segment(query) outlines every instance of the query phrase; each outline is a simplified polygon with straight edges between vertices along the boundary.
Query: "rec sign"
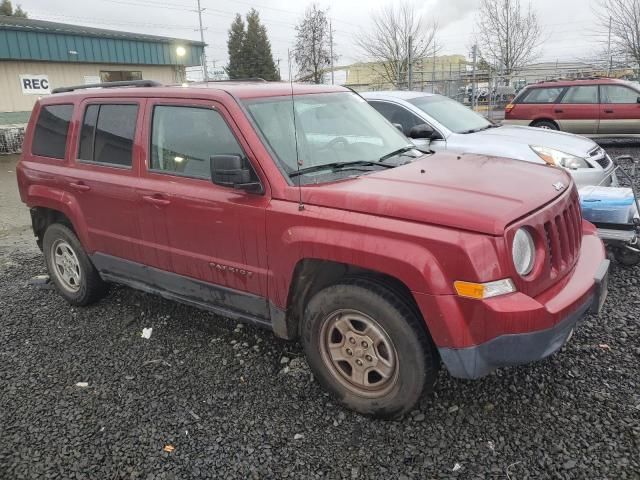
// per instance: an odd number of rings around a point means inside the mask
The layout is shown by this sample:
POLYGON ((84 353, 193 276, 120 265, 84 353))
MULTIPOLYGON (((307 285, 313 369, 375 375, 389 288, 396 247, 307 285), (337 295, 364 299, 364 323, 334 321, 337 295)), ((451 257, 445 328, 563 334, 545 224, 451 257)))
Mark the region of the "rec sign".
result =
POLYGON ((23 94, 35 94, 37 95, 50 94, 50 87, 49 80, 47 75, 38 75, 26 74, 19 76, 23 94))

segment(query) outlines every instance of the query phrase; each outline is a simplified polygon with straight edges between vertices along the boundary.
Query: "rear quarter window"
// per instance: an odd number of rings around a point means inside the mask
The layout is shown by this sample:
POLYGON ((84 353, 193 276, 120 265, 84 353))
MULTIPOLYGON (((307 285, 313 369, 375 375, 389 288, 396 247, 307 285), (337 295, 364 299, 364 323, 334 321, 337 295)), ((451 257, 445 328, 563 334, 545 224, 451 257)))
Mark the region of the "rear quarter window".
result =
POLYGON ((86 108, 80 135, 78 158, 82 161, 91 162, 112 166, 131 168, 135 131, 138 113, 138 104, 91 104, 86 108))
POLYGON ((562 92, 563 88, 559 87, 544 87, 542 88, 531 88, 524 91, 522 95, 517 101, 517 103, 548 104, 555 103, 562 92))
POLYGON ((62 104, 58 105, 49 105, 41 108, 35 127, 31 150, 32 154, 45 157, 60 159, 64 159, 66 155, 66 146, 70 121, 74 108, 72 104, 62 104))

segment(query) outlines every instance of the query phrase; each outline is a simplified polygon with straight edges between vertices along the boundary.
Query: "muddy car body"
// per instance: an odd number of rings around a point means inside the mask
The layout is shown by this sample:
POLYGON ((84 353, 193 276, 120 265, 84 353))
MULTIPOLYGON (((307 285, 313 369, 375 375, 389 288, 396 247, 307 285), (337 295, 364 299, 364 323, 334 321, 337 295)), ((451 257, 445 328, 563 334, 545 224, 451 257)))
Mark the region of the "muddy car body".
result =
POLYGON ((425 388, 431 388, 441 361, 456 378, 478 378, 499 367, 539 360, 560 349, 581 316, 600 306, 606 292, 607 260, 593 227, 581 219, 575 184, 563 169, 477 155, 425 154, 408 145, 406 138, 356 94, 337 87, 255 83, 211 84, 187 88, 134 85, 138 88, 79 90, 43 98, 34 109, 17 175, 22 199, 31 209, 34 230, 57 288, 71 303, 82 305, 99 299, 109 282, 121 283, 268 328, 284 339, 300 338, 316 378, 344 404, 363 413, 392 418, 411 409, 425 388))

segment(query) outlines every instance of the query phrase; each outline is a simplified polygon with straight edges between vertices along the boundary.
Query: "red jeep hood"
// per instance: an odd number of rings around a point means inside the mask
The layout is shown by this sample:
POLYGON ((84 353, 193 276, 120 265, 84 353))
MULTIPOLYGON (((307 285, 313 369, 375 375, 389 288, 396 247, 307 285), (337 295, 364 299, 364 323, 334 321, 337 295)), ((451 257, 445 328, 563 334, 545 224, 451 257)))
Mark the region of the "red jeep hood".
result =
POLYGON ((496 235, 501 235, 507 225, 548 203, 573 186, 570 176, 561 169, 517 160, 466 154, 437 153, 403 166, 360 176, 352 179, 314 186, 304 187, 304 202, 310 204, 462 229, 496 235), (558 183, 565 186, 558 191, 558 183))

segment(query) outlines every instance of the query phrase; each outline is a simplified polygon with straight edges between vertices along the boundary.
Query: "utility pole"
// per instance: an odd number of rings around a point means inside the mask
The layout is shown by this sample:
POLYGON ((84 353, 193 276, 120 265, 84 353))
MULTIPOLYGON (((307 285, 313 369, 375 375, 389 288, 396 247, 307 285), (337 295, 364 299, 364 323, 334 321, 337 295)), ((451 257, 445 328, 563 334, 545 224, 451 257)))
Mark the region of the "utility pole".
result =
POLYGON ((476 96, 476 73, 477 51, 477 44, 474 43, 472 51, 472 89, 471 108, 475 110, 476 96))
POLYGON ((607 60, 608 66, 607 72, 607 76, 611 75, 612 62, 611 51, 611 40, 612 22, 612 18, 610 15, 609 19, 608 38, 608 52, 607 56, 608 56, 607 60))
POLYGON ((329 20, 329 24, 330 44, 330 57, 331 79, 331 84, 334 85, 334 64, 333 43, 333 35, 332 24, 331 20, 329 20))
POLYGON ((431 93, 435 93, 435 89, 436 71, 436 47, 435 40, 434 38, 433 51, 433 56, 432 63, 433 67, 432 72, 432 80, 431 93))
POLYGON ((201 60, 203 68, 203 78, 206 83, 209 79, 208 75, 207 68, 206 56, 204 42, 204 31, 202 21, 202 12, 205 10, 201 6, 200 0, 197 0, 198 10, 197 9, 199 20, 199 26, 201 41, 203 43, 203 47, 202 56, 201 60))
POLYGON ((409 36, 408 39, 408 91, 412 91, 413 70, 412 61, 412 36, 409 36))

